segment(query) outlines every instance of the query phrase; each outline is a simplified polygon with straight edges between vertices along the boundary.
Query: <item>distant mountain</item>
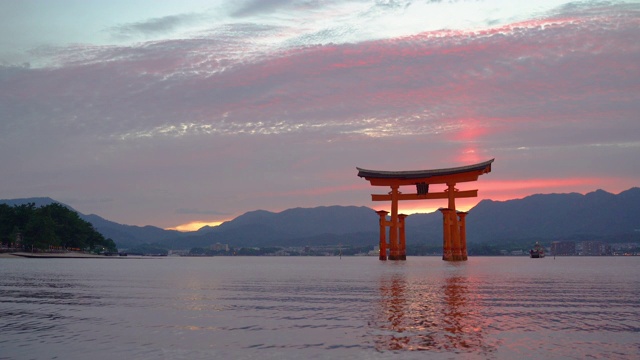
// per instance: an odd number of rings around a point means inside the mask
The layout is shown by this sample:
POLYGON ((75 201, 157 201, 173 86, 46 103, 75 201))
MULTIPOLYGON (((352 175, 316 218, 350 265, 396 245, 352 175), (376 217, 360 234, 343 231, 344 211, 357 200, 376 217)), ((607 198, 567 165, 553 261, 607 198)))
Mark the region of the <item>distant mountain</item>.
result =
POLYGON ((279 213, 275 213, 262 210, 245 213, 231 221, 222 224, 214 229, 218 232, 228 231, 248 226, 261 225, 268 226, 289 237, 312 236, 327 233, 340 234, 371 230, 371 226, 377 225, 377 216, 369 207, 341 206, 330 206, 328 207, 304 208, 289 209, 279 213))
POLYGON ((513 239, 537 238, 545 239, 580 238, 610 238, 618 236, 626 236, 640 232, 640 188, 633 188, 616 195, 600 190, 583 195, 577 193, 534 195, 518 200, 500 201, 483 200, 474 207, 468 217, 467 231, 470 241, 503 241, 513 239))
POLYGON ((21 205, 30 203, 34 203, 35 207, 40 207, 48 205, 54 203, 60 204, 72 210, 78 212, 68 205, 62 203, 52 199, 48 197, 33 197, 31 198, 9 199, 0 199, 0 203, 6 204, 10 206, 21 205))
POLYGON ((372 209, 366 207, 344 206, 330 206, 324 207, 291 209, 278 213, 261 210, 248 212, 232 220, 215 227, 203 228, 180 239, 173 239, 169 241, 159 242, 171 248, 205 246, 218 242, 236 246, 262 247, 269 246, 297 246, 338 244, 351 245, 363 245, 376 243, 370 239, 378 239, 378 217, 372 209))
MULTIPOLYGON (((168 248, 206 247, 217 242, 237 246, 247 246, 262 247, 267 246, 370 245, 378 243, 378 215, 369 207, 343 206, 330 206, 311 208, 294 208, 277 213, 261 210, 248 212, 216 227, 206 227, 194 232, 183 233, 150 226, 143 227, 120 224, 106 220, 96 215, 79 215, 90 223, 106 237, 113 239, 119 247, 124 248, 143 243, 158 243, 168 248)), ((563 239, 598 239, 606 241, 640 236, 640 188, 633 188, 616 195, 600 190, 583 195, 575 193, 534 195, 521 199, 505 201, 483 200, 472 209, 467 217, 467 238, 469 243, 486 242, 496 243, 529 240, 549 241, 563 239)), ((424 214, 413 214, 406 219, 407 244, 439 244, 442 240, 442 215, 438 212, 424 214)), ((33 202, 38 206, 58 201, 48 198, 31 198, 0 201, 11 205, 33 202)))
POLYGON ((184 233, 173 230, 166 230, 158 227, 150 226, 142 226, 124 225, 107 220, 97 215, 93 214, 88 215, 80 214, 81 218, 91 223, 97 231, 107 238, 113 239, 119 247, 124 248, 130 247, 144 243, 154 243, 179 238, 186 236, 184 233))

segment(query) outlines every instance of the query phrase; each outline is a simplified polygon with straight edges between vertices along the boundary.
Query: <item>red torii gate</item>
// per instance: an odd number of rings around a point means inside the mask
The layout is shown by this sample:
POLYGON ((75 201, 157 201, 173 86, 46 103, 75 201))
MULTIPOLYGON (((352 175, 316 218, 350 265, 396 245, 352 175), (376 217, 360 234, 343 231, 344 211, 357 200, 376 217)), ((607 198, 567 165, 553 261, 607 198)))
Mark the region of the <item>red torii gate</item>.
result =
POLYGON ((388 194, 372 194, 372 201, 391 201, 391 221, 386 221, 387 211, 377 211, 380 218, 380 260, 387 260, 386 226, 390 227, 388 260, 406 260, 405 228, 404 224, 406 215, 398 213, 398 200, 448 199, 448 208, 440 208, 443 215, 443 260, 452 261, 467 260, 465 212, 457 212, 455 206, 455 198, 462 198, 477 197, 477 190, 458 191, 455 187, 455 183, 477 181, 479 176, 491 172, 491 165, 495 159, 472 165, 453 168, 427 170, 405 171, 382 171, 357 168, 359 177, 364 178, 370 182, 372 186, 390 186, 391 190, 388 194), (399 191, 399 186, 416 185, 416 193, 404 194, 399 191), (429 192, 429 184, 446 184, 447 188, 441 192, 429 192))

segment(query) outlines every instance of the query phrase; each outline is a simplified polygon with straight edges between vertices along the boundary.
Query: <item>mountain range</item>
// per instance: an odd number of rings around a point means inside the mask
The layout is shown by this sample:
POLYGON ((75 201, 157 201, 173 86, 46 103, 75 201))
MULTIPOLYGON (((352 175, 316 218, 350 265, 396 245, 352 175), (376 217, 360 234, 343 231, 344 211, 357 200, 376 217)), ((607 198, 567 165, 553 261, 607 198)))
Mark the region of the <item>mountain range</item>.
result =
MULTIPOLYGON (((294 208, 277 213, 261 210, 248 212, 216 227, 205 227, 193 232, 181 232, 150 226, 142 227, 115 223, 94 214, 86 215, 78 212, 81 218, 89 222, 105 237, 113 239, 120 248, 127 248, 145 243, 154 243, 167 248, 178 249, 188 249, 194 247, 207 247, 216 242, 235 246, 263 247, 267 246, 374 245, 378 243, 378 215, 369 207, 343 206, 329 206, 310 208, 294 208)), ((601 189, 584 195, 576 193, 554 194, 538 194, 519 199, 504 201, 483 200, 470 210, 467 219, 467 242, 472 243, 501 243, 523 241, 583 240, 622 241, 640 238, 640 188, 635 187, 615 195, 601 189)), ((423 214, 414 214, 407 217, 406 222, 407 244, 438 245, 442 240, 442 215, 438 212, 423 214)), ((37 207, 58 201, 49 198, 26 198, 0 201, 10 205, 34 203, 37 207)))

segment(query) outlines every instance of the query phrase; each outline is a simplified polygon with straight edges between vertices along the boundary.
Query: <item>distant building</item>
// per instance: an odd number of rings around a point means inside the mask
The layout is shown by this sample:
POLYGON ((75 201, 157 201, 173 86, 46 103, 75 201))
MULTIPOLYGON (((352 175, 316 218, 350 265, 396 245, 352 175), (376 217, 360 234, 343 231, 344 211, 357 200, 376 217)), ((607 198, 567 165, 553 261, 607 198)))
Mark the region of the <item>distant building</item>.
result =
POLYGON ((275 252, 274 251, 273 256, 288 256, 292 255, 288 252, 284 250, 279 250, 275 252))
POLYGON ((229 247, 228 244, 223 244, 217 243, 210 246, 210 250, 215 251, 224 251, 228 252, 229 251, 229 247))
POLYGON ((576 254, 576 246, 575 242, 571 241, 556 241, 551 244, 551 255, 566 256, 572 256, 576 254))
POLYGON ((168 256, 186 256, 189 254, 189 250, 168 250, 168 256))
POLYGON ((589 256, 595 256, 612 255, 611 246, 605 243, 598 241, 586 241, 582 243, 582 255, 589 256))
POLYGON ((612 251, 612 255, 640 255, 640 243, 616 243, 608 245, 611 247, 612 251))

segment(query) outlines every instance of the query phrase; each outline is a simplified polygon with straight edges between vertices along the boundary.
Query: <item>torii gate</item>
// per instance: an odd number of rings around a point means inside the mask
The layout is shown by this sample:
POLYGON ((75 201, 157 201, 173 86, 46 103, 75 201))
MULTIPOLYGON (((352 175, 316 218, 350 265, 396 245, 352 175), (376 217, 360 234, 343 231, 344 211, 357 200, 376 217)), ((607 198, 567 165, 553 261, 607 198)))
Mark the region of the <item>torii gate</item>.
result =
POLYGON ((387 260, 386 226, 390 226, 389 241, 389 260, 406 260, 406 247, 404 222, 406 215, 398 213, 398 200, 448 199, 448 208, 440 208, 443 215, 443 260, 450 261, 467 260, 465 212, 457 212, 455 206, 455 198, 464 198, 477 197, 477 190, 458 191, 455 187, 456 183, 463 182, 477 181, 479 176, 491 172, 491 165, 495 159, 473 165, 443 169, 408 171, 382 171, 357 168, 359 177, 364 178, 370 182, 372 186, 390 186, 391 190, 387 195, 372 194, 372 201, 391 201, 391 221, 386 221, 387 211, 377 211, 380 218, 380 260, 387 260), (429 184, 446 184, 447 188, 442 192, 429 193, 429 184), (416 194, 404 194, 399 191, 399 186, 416 185, 416 194))

